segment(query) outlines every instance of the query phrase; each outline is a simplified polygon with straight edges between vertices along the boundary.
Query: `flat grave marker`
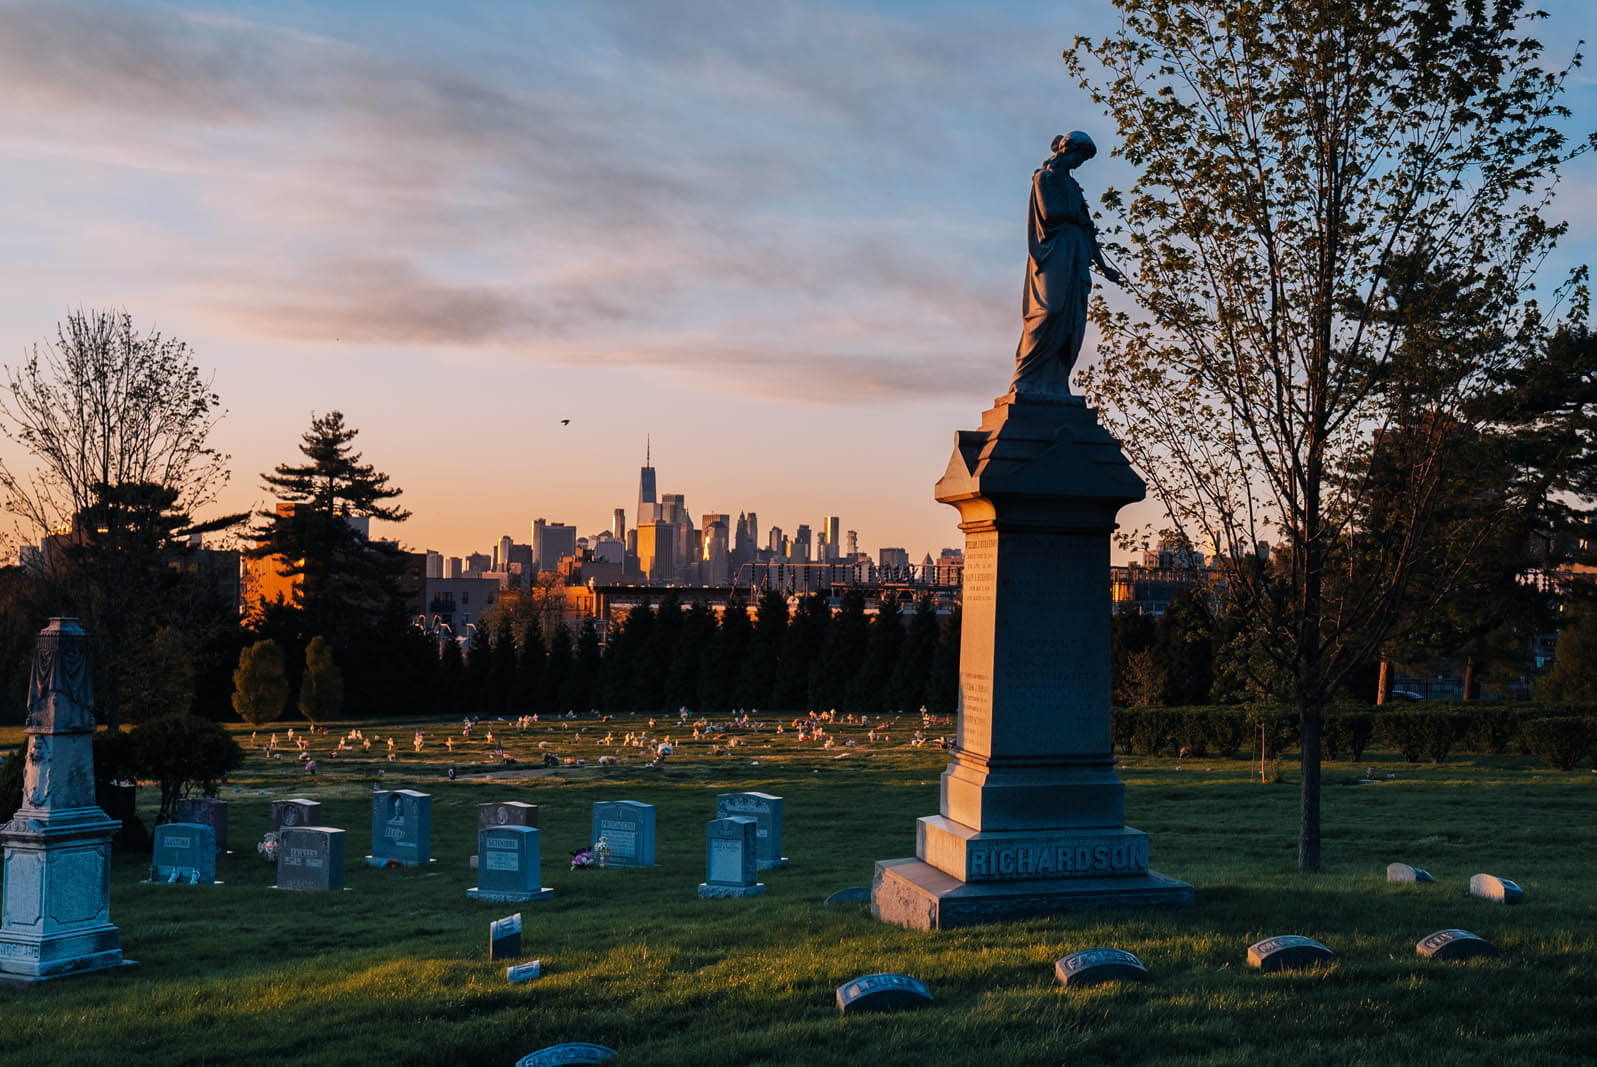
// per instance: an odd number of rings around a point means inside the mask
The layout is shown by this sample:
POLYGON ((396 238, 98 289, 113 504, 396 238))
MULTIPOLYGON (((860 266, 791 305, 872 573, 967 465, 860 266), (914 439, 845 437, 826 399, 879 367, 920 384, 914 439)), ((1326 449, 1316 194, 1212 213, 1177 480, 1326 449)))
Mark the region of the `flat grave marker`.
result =
POLYGON ((655 860, 655 809, 653 805, 624 800, 609 802, 594 802, 592 809, 592 842, 596 845, 602 837, 608 846, 608 851, 602 859, 603 866, 638 867, 654 866, 655 860))
POLYGON ((1521 903, 1524 897, 1524 891, 1513 881, 1486 873, 1479 873, 1472 876, 1470 883, 1470 893, 1474 897, 1496 903, 1511 905, 1521 903))
POLYGON ((615 1051, 604 1046, 590 1043, 565 1043, 548 1047, 529 1054, 516 1062, 516 1067, 559 1067, 563 1065, 599 1063, 616 1057, 615 1051))
POLYGON ((716 798, 716 818, 739 817, 753 818, 757 825, 757 869, 786 868, 790 863, 783 854, 782 829, 784 801, 782 797, 761 792, 719 793, 716 798))
POLYGON ((174 822, 157 826, 155 831, 150 876, 151 883, 171 883, 205 885, 215 885, 215 861, 216 853, 214 833, 210 825, 174 822))
POLYGON ((1138 957, 1127 951, 1106 947, 1098 947, 1083 950, 1069 955, 1057 961, 1055 967, 1057 979, 1068 988, 1087 987, 1110 981, 1124 980, 1137 981, 1147 979, 1147 970, 1138 957))
POLYGON ((1388 883, 1431 883, 1435 880, 1425 869, 1399 862, 1395 862, 1388 865, 1386 873, 1388 883))
POLYGON ((1495 945, 1472 933, 1459 929, 1443 929, 1435 932, 1421 939, 1416 946, 1417 953, 1424 958, 1454 961, 1483 956, 1494 956, 1498 953, 1495 945))
POLYGON ((869 902, 871 893, 870 887, 849 887, 830 894, 825 901, 826 905, 859 902, 869 902))
POLYGON ((311 891, 339 891, 344 886, 345 831, 340 828, 316 826, 293 826, 280 830, 277 851, 277 888, 284 890, 311 891))
POLYGON ((1335 954, 1323 944, 1310 938, 1298 935, 1281 935, 1259 941, 1248 948, 1248 964, 1264 973, 1311 968, 1335 962, 1335 954))
POLYGON ((921 1007, 932 1002, 933 997, 925 983, 906 974, 898 973, 876 973, 859 977, 837 988, 836 999, 840 1012, 845 1015, 858 1012, 877 1011, 896 1011, 921 1007))
POLYGON ((528 963, 508 966, 506 970, 506 978, 512 984, 517 984, 541 977, 541 960, 535 960, 528 963))
POLYGON ((707 824, 707 880, 698 886, 699 899, 712 899, 755 896, 764 894, 765 885, 757 882, 757 822, 754 818, 729 817, 710 820, 707 824))

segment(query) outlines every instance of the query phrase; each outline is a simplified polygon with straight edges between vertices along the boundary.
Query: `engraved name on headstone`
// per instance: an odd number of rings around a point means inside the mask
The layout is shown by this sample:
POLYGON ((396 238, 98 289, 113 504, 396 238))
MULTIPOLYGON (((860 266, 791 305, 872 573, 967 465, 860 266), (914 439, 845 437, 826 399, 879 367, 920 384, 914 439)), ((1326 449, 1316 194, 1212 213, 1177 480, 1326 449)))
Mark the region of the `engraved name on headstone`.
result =
POLYGON ((294 827, 320 825, 321 817, 319 802, 301 798, 272 800, 271 809, 273 830, 278 831, 286 827, 294 827))
POLYGON ((491 922, 489 930, 490 940, 490 960, 496 960, 514 958, 521 954, 522 917, 519 912, 514 915, 491 922))
POLYGON ((1395 862, 1388 865, 1386 873, 1388 883, 1430 883, 1434 881, 1431 875, 1424 869, 1400 862, 1395 862))
POLYGON ((420 866, 431 862, 430 848, 431 796, 414 790, 373 791, 371 825, 372 852, 367 858, 368 866, 381 867, 393 861, 405 866, 420 866))
POLYGON ((788 867, 788 860, 782 853, 783 798, 762 792, 720 793, 716 798, 716 818, 737 817, 753 818, 757 825, 757 865, 760 870, 788 867))
POLYGON ((480 830, 478 836, 479 857, 478 885, 467 891, 468 897, 503 902, 524 902, 553 896, 553 890, 540 885, 541 850, 540 845, 541 831, 533 826, 502 825, 480 830))
POLYGON ((1265 973, 1283 970, 1304 969, 1328 964, 1335 961, 1335 954, 1320 942, 1300 935, 1282 935, 1261 940, 1248 948, 1248 964, 1265 973))
POLYGON ((595 802, 592 808, 592 840, 595 844, 603 836, 608 846, 606 866, 645 867, 654 866, 655 846, 655 810, 652 805, 631 801, 595 802))
POLYGON ((577 1042, 550 1046, 527 1055, 517 1061, 516 1067, 562 1067, 566 1065, 599 1063, 614 1058, 616 1054, 613 1050, 601 1045, 577 1042))
POLYGON ((764 883, 757 883, 757 823, 753 818, 730 817, 711 820, 707 823, 707 881, 700 884, 698 894, 701 899, 756 896, 764 893, 764 883))
POLYGON ((1472 896, 1488 901, 1510 905, 1522 902, 1524 895, 1523 890, 1514 881, 1484 873, 1472 875, 1470 883, 1470 892, 1472 896))
POLYGON ((524 964, 510 965, 506 970, 506 978, 512 985, 538 978, 541 974, 541 960, 535 960, 524 964))
POLYGON ((1116 980, 1144 980, 1147 976, 1146 968, 1134 954, 1120 949, 1101 947, 1082 950, 1056 961, 1056 977, 1066 987, 1078 988, 1116 980))
POLYGON ((836 1001, 840 1012, 844 1014, 867 1011, 894 1011, 920 1007, 932 1002, 933 998, 927 986, 919 980, 903 973, 876 973, 859 977, 837 988, 836 1001))
POLYGON ((277 888, 285 890, 328 891, 342 890, 344 881, 345 831, 340 828, 316 826, 293 826, 280 829, 277 850, 277 888))
POLYGON ((1435 932, 1421 939, 1416 946, 1417 953, 1423 957, 1441 960, 1463 960, 1480 956, 1496 956, 1497 950, 1493 944, 1468 931, 1457 929, 1443 929, 1435 932))
POLYGON ((194 823, 169 823, 157 827, 155 832, 150 877, 151 882, 211 885, 215 880, 215 862, 216 852, 213 832, 211 826, 194 823))

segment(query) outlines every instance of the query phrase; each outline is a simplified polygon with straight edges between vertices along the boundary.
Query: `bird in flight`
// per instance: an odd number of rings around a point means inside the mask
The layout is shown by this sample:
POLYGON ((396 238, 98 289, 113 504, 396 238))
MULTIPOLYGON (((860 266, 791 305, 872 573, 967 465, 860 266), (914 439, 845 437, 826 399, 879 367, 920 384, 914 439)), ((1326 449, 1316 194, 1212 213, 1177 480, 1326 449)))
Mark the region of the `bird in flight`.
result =
POLYGON ((569 425, 571 419, 568 418, 560 420, 562 426, 569 425))

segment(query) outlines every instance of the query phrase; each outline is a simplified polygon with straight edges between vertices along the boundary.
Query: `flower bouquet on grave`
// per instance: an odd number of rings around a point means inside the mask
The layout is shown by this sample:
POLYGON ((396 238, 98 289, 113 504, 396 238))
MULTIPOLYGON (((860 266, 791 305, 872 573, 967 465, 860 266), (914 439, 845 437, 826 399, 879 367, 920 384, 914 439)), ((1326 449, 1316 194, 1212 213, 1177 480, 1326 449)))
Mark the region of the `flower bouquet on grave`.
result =
POLYGON ((257 844, 257 851, 266 861, 275 863, 279 842, 279 837, 276 831, 265 833, 263 840, 257 844))
POLYGON ((602 868, 606 867, 606 860, 610 847, 605 836, 600 836, 593 846, 592 851, 598 862, 598 866, 602 868))
POLYGON ((571 851, 571 870, 596 866, 596 860, 591 849, 583 848, 571 851))

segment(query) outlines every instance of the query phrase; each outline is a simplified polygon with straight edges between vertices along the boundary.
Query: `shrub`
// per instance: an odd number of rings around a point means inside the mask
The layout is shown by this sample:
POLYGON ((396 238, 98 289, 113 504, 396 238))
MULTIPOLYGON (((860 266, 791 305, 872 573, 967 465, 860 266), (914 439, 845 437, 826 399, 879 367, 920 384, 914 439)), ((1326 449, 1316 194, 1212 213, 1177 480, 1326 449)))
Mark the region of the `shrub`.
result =
POLYGON ((1487 706, 1479 705, 1471 709, 1468 725, 1463 740, 1468 750, 1496 756, 1506 750, 1516 732, 1517 722, 1513 709, 1499 705, 1487 706))
POLYGON ((1300 726, 1296 712, 1272 705, 1248 707, 1244 718, 1251 746, 1257 746, 1263 740, 1265 755, 1276 756, 1298 743, 1300 732, 1300 726))
POLYGON ((24 744, 6 756, 0 764, 0 825, 9 820, 21 806, 24 780, 26 748, 24 744))
POLYGON ((281 719, 290 694, 282 650, 273 640, 262 640, 242 649, 233 677, 235 689, 232 699, 233 706, 242 719, 256 726, 281 719))
POLYGON ((134 746, 140 776, 156 780, 161 788, 161 802, 156 821, 157 825, 169 821, 174 804, 198 785, 205 795, 215 795, 217 786, 227 773, 243 764, 244 753, 233 738, 217 723, 192 715, 161 717, 136 727, 128 733, 134 746))
POLYGON ((1454 741, 1462 732, 1467 722, 1463 717, 1444 710, 1384 710, 1376 716, 1376 732, 1381 741, 1400 752, 1408 763, 1417 763, 1422 754, 1438 764, 1444 760, 1454 741))
POLYGON ((1368 711, 1335 711, 1327 714, 1322 733, 1322 740, 1329 759, 1341 759, 1344 752, 1353 761, 1360 761, 1374 734, 1374 715, 1368 711))
POLYGON ((1589 728, 1585 719, 1573 716, 1535 718, 1525 722, 1523 728, 1525 743, 1531 754, 1536 756, 1562 771, 1572 770, 1579 759, 1586 753, 1591 741, 1589 728))
POLYGON ((1234 758, 1247 745, 1250 727, 1246 712, 1239 708, 1225 707, 1207 708, 1207 719, 1209 727, 1209 744, 1218 755, 1227 758, 1234 758))

